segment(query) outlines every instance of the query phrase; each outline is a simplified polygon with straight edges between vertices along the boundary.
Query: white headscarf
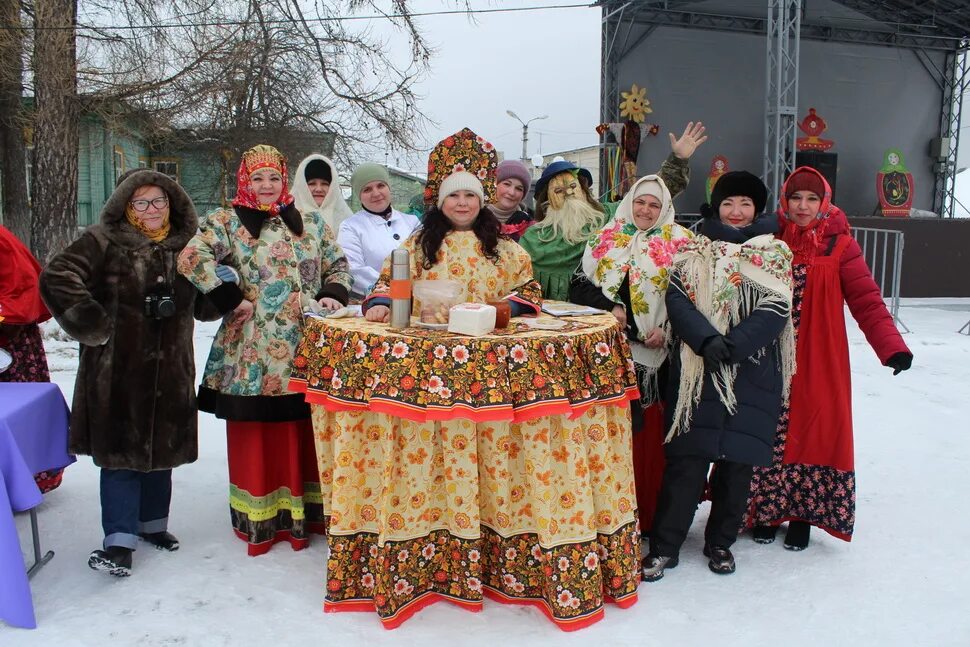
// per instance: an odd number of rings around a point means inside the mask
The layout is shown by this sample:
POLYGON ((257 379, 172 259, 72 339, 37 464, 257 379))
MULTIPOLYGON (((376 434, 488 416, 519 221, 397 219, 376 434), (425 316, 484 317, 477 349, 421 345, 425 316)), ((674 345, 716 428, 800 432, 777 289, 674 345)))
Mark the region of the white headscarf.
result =
MULTIPOLYGON (((648 175, 638 180, 621 201, 612 220, 589 240, 583 256, 582 269, 590 281, 602 290, 603 294, 612 301, 620 303, 619 289, 628 275, 632 310, 627 315, 635 320, 641 340, 654 328, 668 329, 665 295, 675 254, 693 235, 688 230, 674 222, 675 213, 669 191, 658 175, 648 175), (633 201, 640 195, 658 193, 662 206, 656 223, 648 230, 637 228, 633 216, 633 201)), ((657 398, 655 374, 667 355, 667 347, 649 348, 641 344, 633 344, 634 361, 647 369, 651 384, 641 385, 642 401, 646 404, 657 398)))
POLYGON ((353 213, 342 196, 336 167, 330 159, 320 154, 314 153, 302 160, 293 176, 291 193, 294 197, 297 209, 302 213, 317 211, 321 214, 336 236, 338 232, 340 224, 353 213), (309 189, 305 176, 306 167, 312 160, 321 160, 329 167, 332 179, 330 189, 322 204, 318 207, 309 189))

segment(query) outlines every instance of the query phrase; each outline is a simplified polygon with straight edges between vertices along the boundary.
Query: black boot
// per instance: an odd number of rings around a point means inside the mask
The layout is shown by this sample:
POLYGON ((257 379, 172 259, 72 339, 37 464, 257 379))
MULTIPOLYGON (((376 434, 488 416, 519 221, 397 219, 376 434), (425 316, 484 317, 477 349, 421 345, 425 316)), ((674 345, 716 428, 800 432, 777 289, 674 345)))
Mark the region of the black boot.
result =
POLYGON ((160 550, 170 551, 175 551, 179 549, 179 540, 173 535, 166 531, 154 533, 139 533, 139 536, 145 541, 151 544, 156 548, 160 550))
POLYGON ((762 544, 770 544, 775 541, 778 528, 777 526, 755 526, 753 529, 753 539, 755 543, 762 544))
POLYGON ((723 575, 735 573, 736 568, 735 560, 732 553, 728 548, 720 546, 710 546, 705 544, 703 551, 705 556, 710 558, 709 567, 712 572, 723 575))
POLYGON ((95 570, 104 571, 116 577, 127 577, 131 575, 132 561, 132 550, 119 546, 109 546, 106 550, 94 550, 89 557, 88 563, 89 567, 95 570))
POLYGON ((809 543, 811 526, 808 522, 802 521, 790 521, 784 542, 784 547, 789 550, 796 551, 801 551, 807 548, 809 543))
POLYGON ((679 558, 675 556, 673 557, 659 556, 651 553, 642 560, 642 579, 647 582, 653 582, 663 578, 665 569, 672 569, 676 567, 679 562, 679 558))

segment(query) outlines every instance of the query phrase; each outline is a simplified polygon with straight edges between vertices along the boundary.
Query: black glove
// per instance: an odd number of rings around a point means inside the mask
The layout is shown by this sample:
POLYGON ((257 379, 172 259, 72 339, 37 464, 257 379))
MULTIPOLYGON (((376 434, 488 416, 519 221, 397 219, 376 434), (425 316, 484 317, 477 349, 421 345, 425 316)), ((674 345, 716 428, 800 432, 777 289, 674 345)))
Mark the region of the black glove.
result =
POLYGON ((897 375, 901 372, 911 368, 913 356, 911 353, 903 352, 898 352, 889 358, 886 365, 894 369, 893 376, 897 375))
POLYGON ((705 341, 701 349, 701 355, 703 356, 706 370, 710 372, 720 369, 721 365, 728 362, 730 359, 733 347, 732 343, 722 335, 719 335, 709 338, 705 341))

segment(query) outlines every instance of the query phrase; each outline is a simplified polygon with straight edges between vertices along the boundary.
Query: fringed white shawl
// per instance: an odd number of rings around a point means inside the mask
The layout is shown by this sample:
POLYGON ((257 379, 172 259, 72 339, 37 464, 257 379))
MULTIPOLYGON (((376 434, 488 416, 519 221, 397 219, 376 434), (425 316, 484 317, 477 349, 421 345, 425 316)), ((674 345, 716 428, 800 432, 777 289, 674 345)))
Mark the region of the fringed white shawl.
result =
MULTIPOLYGON (((712 240, 699 235, 681 249, 674 261, 674 270, 681 282, 671 282, 671 289, 680 289, 720 333, 724 334, 756 310, 765 310, 787 319, 786 326, 778 339, 755 356, 744 360, 757 362, 769 354, 774 344, 778 346, 783 383, 783 396, 787 402, 792 374, 795 370, 795 338, 791 317, 793 286, 791 264, 792 255, 786 244, 771 235, 760 235, 740 244, 712 240)), ((700 401, 705 371, 703 358, 695 353, 685 342, 680 348, 681 370, 677 401, 671 426, 666 441, 689 429, 693 413, 700 401)), ((733 388, 738 365, 726 364, 711 376, 714 386, 729 413, 733 415, 738 407, 733 388)))

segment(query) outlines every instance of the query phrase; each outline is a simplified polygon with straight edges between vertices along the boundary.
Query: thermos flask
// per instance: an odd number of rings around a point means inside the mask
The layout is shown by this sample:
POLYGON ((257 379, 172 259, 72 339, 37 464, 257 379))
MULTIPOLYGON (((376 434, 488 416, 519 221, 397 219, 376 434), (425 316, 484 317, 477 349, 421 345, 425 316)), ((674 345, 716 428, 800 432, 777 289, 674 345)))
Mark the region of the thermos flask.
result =
POLYGON ((412 286, 409 258, 409 252, 405 249, 400 248, 392 251, 391 258, 391 277, 390 292, 391 302, 390 327, 396 329, 402 329, 410 326, 412 286))

